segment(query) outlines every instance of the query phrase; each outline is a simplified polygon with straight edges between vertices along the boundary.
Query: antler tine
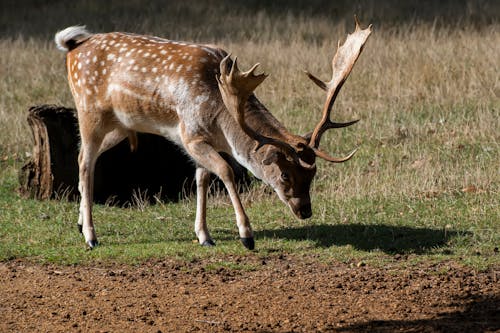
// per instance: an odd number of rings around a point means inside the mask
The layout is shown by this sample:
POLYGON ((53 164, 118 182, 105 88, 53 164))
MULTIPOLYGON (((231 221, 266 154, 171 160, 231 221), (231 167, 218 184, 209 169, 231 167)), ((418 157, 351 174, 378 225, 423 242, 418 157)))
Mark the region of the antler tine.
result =
POLYGON ((322 89, 322 90, 327 91, 328 87, 327 88, 327 83, 326 83, 312 74, 306 70, 304 70, 304 72, 316 85, 322 89))
POLYGON ((337 123, 330 120, 331 111, 336 98, 342 86, 348 77, 364 46, 371 32, 371 25, 365 29, 361 29, 357 17, 355 16, 356 27, 353 33, 349 34, 344 44, 340 46, 340 41, 337 50, 332 60, 332 77, 331 81, 325 83, 311 74, 305 72, 311 80, 327 92, 327 96, 322 113, 322 118, 319 123, 315 127, 310 139, 309 144, 315 151, 317 156, 332 162, 342 162, 348 160, 354 153, 349 154, 346 158, 336 158, 330 157, 318 149, 321 137, 326 130, 333 128, 337 128, 349 126, 357 122, 358 120, 342 123, 337 123))
POLYGON ((327 161, 335 163, 341 163, 346 161, 352 158, 356 152, 357 152, 358 148, 356 148, 347 155, 347 156, 339 158, 332 157, 330 156, 326 153, 318 148, 313 148, 314 153, 315 151, 316 156, 324 159, 327 161))
POLYGON ((246 134, 257 142, 254 152, 267 144, 273 145, 282 148, 292 158, 300 163, 306 168, 311 166, 300 160, 297 153, 293 147, 286 142, 259 134, 248 125, 245 120, 245 107, 248 99, 256 88, 267 76, 266 74, 255 75, 255 71, 259 64, 255 64, 251 69, 245 72, 240 72, 237 66, 237 59, 235 58, 231 66, 229 74, 227 74, 228 65, 230 58, 230 54, 220 62, 220 69, 221 75, 216 77, 223 100, 227 108, 242 129, 246 134))

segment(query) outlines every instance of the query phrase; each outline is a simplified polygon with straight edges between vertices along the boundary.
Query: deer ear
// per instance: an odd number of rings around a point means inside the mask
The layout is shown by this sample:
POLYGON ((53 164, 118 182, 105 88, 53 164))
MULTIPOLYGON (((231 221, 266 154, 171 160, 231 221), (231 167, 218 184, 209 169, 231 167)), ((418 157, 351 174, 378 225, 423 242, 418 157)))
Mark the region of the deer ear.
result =
POLYGON ((312 136, 313 132, 309 132, 301 136, 308 142, 310 142, 310 140, 312 136))
POLYGON ((279 152, 275 151, 271 151, 262 162, 263 165, 269 165, 278 161, 279 156, 279 152))

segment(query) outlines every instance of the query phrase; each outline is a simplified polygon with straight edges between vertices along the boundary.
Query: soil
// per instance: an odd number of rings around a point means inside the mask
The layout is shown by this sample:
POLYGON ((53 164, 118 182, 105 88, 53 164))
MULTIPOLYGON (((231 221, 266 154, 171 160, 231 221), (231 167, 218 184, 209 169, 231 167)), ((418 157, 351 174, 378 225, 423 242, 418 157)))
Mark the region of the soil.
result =
POLYGON ((265 259, 254 257, 227 257, 223 262, 207 260, 188 262, 165 260, 133 265, 58 266, 34 264, 23 260, 0 263, 0 332, 222 332, 227 331, 252 332, 500 332, 500 272, 495 269, 485 272, 478 272, 455 263, 421 264, 407 268, 399 261, 379 269, 362 264, 325 263, 314 257, 295 257, 291 255, 277 255, 265 259))

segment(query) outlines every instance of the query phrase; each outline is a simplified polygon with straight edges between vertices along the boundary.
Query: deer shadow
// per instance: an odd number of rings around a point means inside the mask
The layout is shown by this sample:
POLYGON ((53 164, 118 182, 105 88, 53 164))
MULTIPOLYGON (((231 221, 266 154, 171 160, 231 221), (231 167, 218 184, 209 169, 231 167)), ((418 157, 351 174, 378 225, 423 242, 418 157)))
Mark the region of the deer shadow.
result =
POLYGON ((445 247, 449 240, 462 235, 466 235, 469 233, 442 229, 420 228, 403 226, 383 225, 345 224, 337 225, 322 224, 316 225, 257 231, 256 238, 277 238, 300 241, 310 240, 314 242, 317 248, 327 248, 333 246, 339 246, 352 245, 355 249, 364 251, 379 250, 392 254, 400 254, 407 253, 424 254, 440 247, 445 247))

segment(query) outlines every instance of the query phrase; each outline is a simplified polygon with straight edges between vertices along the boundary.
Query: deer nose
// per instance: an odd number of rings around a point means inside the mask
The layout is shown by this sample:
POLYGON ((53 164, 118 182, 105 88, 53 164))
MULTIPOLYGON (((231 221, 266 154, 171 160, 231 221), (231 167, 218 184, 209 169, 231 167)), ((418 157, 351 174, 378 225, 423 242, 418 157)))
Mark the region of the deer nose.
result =
POLYGON ((300 208, 298 212, 299 218, 303 219, 307 219, 311 217, 312 215, 312 210, 310 202, 309 204, 306 204, 301 207, 300 208))

